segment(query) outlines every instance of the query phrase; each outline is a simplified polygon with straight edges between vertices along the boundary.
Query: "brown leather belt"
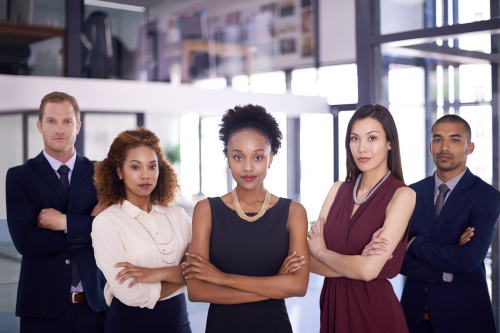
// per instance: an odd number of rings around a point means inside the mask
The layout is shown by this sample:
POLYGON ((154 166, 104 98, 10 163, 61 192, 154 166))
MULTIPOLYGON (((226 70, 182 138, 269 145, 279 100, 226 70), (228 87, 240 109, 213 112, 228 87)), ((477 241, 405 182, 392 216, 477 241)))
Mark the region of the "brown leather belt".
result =
POLYGON ((429 321, 430 320, 429 313, 424 313, 423 318, 425 320, 429 321))
POLYGON ((74 303, 78 303, 85 302, 86 300, 85 294, 83 293, 71 293, 70 296, 70 302, 74 303))

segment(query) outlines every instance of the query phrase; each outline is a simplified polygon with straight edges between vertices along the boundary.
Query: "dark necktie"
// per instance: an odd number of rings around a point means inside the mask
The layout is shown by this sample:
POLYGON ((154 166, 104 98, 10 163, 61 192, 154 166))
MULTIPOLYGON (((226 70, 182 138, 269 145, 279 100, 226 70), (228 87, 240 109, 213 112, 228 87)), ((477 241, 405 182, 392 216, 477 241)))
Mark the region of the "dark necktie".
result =
POLYGON ((439 192, 435 205, 435 217, 437 221, 437 219, 444 205, 445 200, 446 196, 450 190, 447 185, 444 183, 438 187, 439 192))
POLYGON ((60 180, 66 192, 66 194, 68 194, 69 188, 69 180, 68 176, 70 169, 69 167, 65 165, 61 165, 57 172, 60 174, 60 180))
MULTIPOLYGON (((65 165, 61 165, 57 172, 60 174, 60 180, 66 192, 67 195, 69 191, 69 178, 68 176, 70 169, 69 167, 65 165)), ((77 287, 81 280, 77 265, 76 264, 75 260, 73 258, 72 271, 72 286, 77 287)))

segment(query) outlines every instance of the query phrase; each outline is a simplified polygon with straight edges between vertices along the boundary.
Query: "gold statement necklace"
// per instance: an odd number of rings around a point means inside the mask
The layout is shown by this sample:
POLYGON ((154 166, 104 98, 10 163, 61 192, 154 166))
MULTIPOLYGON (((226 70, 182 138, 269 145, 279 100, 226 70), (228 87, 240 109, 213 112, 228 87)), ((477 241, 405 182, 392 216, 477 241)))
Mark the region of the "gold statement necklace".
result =
POLYGON ((231 193, 232 193, 233 204, 239 217, 249 222, 253 222, 257 220, 265 214, 268 208, 271 196, 268 190, 266 190, 264 202, 258 214, 254 216, 248 217, 242 209, 239 203, 238 197, 236 192, 236 188, 234 188, 231 193))

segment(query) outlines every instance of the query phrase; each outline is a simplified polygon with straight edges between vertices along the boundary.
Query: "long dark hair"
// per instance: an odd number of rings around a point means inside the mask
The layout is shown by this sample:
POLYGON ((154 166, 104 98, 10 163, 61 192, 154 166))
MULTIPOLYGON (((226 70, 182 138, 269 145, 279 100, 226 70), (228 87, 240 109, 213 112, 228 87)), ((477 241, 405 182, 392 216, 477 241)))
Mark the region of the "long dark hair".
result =
POLYGON ((386 140, 391 143, 391 150, 389 150, 387 161, 388 168, 395 177, 404 183, 398 135, 396 125, 392 116, 388 109, 378 104, 368 104, 358 108, 350 120, 347 129, 345 142, 347 175, 345 181, 347 182, 356 178, 361 172, 356 164, 350 149, 350 136, 354 122, 361 119, 372 118, 378 120, 381 124, 386 134, 386 140))

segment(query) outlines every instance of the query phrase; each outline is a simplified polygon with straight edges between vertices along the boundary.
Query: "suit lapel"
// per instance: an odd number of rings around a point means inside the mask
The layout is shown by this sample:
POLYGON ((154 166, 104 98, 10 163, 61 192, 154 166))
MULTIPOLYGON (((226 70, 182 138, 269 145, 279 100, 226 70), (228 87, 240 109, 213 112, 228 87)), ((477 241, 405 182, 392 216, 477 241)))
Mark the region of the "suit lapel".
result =
POLYGON ((69 191, 69 197, 68 201, 67 212, 71 212, 73 206, 76 201, 83 179, 87 169, 87 167, 82 158, 78 153, 75 161, 75 165, 72 173, 69 191))
POLYGON ((435 226, 435 222, 434 195, 434 176, 430 176, 426 184, 423 189, 423 197, 425 213, 426 218, 429 228, 429 234, 431 235, 433 231, 435 226))
POLYGON ((447 199, 438 217, 434 230, 433 235, 438 235, 440 231, 445 223, 449 215, 453 210, 456 205, 462 196, 474 182, 474 177, 472 173, 467 169, 467 170, 456 186, 447 199))
POLYGON ((34 160, 36 166, 35 167, 37 171, 53 189, 56 192, 64 206, 66 206, 67 200, 67 195, 65 190, 60 180, 45 157, 42 151, 34 160))

